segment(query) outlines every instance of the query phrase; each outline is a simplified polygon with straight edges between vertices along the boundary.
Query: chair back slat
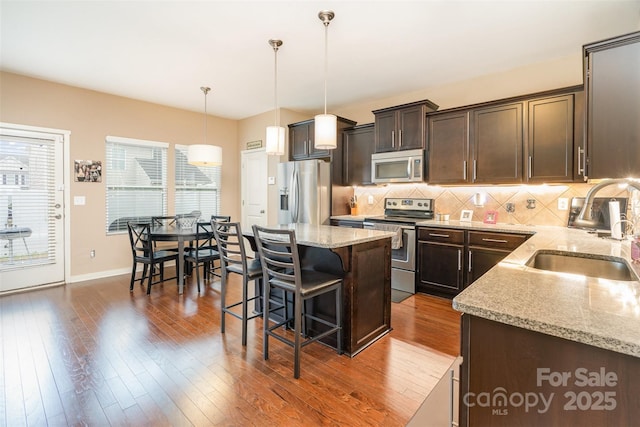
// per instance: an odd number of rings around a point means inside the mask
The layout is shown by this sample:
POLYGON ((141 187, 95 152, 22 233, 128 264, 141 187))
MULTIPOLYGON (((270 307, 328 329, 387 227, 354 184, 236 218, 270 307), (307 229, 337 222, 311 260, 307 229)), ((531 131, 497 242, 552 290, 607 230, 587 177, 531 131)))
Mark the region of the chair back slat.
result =
POLYGON ((277 286, 284 286, 301 290, 301 269, 298 249, 294 231, 290 230, 272 229, 255 225, 253 227, 255 241, 258 248, 265 276, 268 276, 269 282, 277 286))
POLYGON ((221 259, 221 263, 223 270, 223 275, 226 271, 229 264, 241 265, 242 271, 247 272, 247 258, 240 223, 236 222, 220 221, 213 219, 211 222, 221 259))
POLYGON ((151 226, 154 227, 171 227, 176 225, 177 217, 178 216, 152 216, 151 219, 151 226))
POLYGON ((128 222, 127 225, 131 247, 134 258, 141 256, 145 257, 150 255, 150 241, 149 237, 150 223, 140 223, 128 222))

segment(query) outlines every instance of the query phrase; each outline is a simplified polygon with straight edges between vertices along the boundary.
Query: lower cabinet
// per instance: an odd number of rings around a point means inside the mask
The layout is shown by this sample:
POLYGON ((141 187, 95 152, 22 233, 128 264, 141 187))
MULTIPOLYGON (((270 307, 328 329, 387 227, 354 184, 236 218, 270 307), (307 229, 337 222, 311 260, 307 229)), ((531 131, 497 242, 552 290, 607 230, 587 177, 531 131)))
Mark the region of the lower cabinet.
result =
POLYGON ((463 360, 460 370, 459 409, 459 426, 490 426, 494 427, 529 426, 625 426, 638 425, 640 412, 637 399, 640 389, 640 358, 474 316, 466 314, 462 315, 462 354, 463 360))
POLYGON ((336 226, 352 228, 363 228, 363 222, 361 221, 352 220, 338 219, 330 219, 330 225, 332 226, 336 226))
POLYGON ((528 239, 529 235, 510 233, 464 230, 459 229, 418 227, 418 267, 416 287, 417 291, 445 297, 453 297, 488 271, 521 244, 528 239))

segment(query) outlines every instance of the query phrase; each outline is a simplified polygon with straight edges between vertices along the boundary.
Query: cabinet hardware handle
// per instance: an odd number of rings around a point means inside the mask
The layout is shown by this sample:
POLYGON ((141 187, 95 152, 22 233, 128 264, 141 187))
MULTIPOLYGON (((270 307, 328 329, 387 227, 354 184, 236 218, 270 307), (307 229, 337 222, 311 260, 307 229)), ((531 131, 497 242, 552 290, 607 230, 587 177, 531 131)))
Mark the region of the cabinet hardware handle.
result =
POLYGON ((450 373, 450 389, 449 410, 450 408, 449 414, 450 426, 454 427, 458 427, 458 423, 454 419, 454 410, 455 388, 455 383, 460 381, 455 375, 455 370, 451 368, 450 373))
POLYGON ((465 159, 463 162, 463 180, 467 181, 467 162, 465 159))
POLYGON ((528 157, 528 178, 531 179, 532 177, 532 157, 530 154, 528 157))
POLYGON ((473 181, 475 182, 477 179, 477 162, 474 158, 473 163, 473 181))
POLYGON ((482 239, 482 240, 487 242, 502 243, 508 243, 508 240, 501 239, 483 238, 482 239))
POLYGON ((402 131, 401 129, 399 130, 398 131, 399 139, 398 137, 399 143, 399 147, 402 147, 402 141, 403 137, 402 139, 403 133, 402 135, 402 131))
POLYGON ((458 250, 458 271, 461 271, 462 269, 462 252, 459 248, 458 250))
POLYGON ((468 252, 468 272, 471 273, 472 271, 472 252, 470 249, 468 252))
POLYGON ((395 131, 392 130, 391 133, 391 137, 392 147, 395 148, 395 131))
POLYGON ((450 236, 446 234, 430 233, 429 232, 429 236, 436 237, 449 238, 450 236))
POLYGON ((577 158, 578 166, 578 174, 580 174, 584 175, 585 171, 585 167, 582 166, 582 160, 581 158, 584 153, 584 149, 581 147, 579 147, 578 150, 578 160, 577 158))

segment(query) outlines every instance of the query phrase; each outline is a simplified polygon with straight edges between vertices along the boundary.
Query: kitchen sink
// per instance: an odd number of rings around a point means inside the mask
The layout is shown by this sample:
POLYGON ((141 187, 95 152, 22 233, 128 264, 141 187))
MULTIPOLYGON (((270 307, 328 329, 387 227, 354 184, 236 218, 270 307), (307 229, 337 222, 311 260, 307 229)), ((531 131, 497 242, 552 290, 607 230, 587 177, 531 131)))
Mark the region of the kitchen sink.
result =
POLYGON ((611 256, 597 255, 583 253, 541 250, 537 252, 527 261, 526 266, 547 271, 578 274, 590 277, 624 281, 636 281, 639 279, 623 258, 611 256))

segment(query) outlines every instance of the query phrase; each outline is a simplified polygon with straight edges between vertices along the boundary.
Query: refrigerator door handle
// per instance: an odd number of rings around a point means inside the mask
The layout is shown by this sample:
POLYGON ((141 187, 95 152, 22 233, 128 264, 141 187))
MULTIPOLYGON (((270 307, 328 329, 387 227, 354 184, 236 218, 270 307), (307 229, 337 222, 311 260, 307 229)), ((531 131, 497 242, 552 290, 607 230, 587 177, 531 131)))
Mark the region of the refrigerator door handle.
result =
POLYGON ((298 171, 294 170, 292 177, 291 188, 291 199, 290 197, 291 203, 290 210, 293 223, 298 223, 299 209, 299 184, 298 171))

